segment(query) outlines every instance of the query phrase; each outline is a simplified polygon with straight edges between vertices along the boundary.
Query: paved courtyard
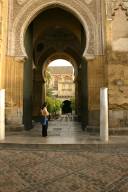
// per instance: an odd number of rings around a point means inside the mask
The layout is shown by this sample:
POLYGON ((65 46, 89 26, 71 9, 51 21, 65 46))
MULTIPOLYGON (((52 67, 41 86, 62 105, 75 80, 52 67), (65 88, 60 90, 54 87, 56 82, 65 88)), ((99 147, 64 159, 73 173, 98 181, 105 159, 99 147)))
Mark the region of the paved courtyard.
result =
POLYGON ((0 192, 71 192, 128 192, 128 136, 116 137, 109 137, 109 144, 102 143, 99 138, 99 135, 92 134, 90 135, 87 131, 83 132, 78 122, 71 121, 63 118, 56 121, 49 121, 48 138, 41 138, 41 125, 37 122, 31 131, 12 132, 8 132, 5 140, 0 142, 0 192))
POLYGON ((94 146, 93 150, 88 149, 80 151, 78 150, 51 150, 50 148, 46 150, 32 149, 27 148, 21 149, 9 149, 0 148, 0 192, 66 192, 128 192, 128 150, 107 150, 102 148, 102 150, 98 149, 94 146))
MULTIPOLYGON (((0 143, 12 143, 31 144, 98 144, 105 143, 100 140, 100 134, 95 132, 91 132, 83 131, 79 122, 75 121, 74 121, 68 117, 62 116, 62 117, 58 119, 53 121, 49 121, 48 136, 47 138, 42 137, 41 134, 41 124, 38 122, 34 122, 33 125, 33 129, 32 129, 28 131, 22 130, 24 131, 10 131, 6 132, 6 137, 4 141, 0 141, 0 143)), ((112 135, 110 136, 109 137, 109 142, 107 143, 128 143, 128 136, 126 135, 112 135)))

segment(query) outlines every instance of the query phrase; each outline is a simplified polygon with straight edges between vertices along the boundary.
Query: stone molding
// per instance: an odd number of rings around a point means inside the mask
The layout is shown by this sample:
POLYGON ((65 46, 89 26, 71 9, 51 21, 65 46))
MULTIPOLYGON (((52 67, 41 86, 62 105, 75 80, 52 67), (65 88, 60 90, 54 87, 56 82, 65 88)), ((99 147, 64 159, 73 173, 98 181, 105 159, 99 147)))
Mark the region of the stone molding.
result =
POLYGON ((20 5, 24 4, 24 2, 25 4, 27 0, 17 0, 17 3, 20 5))
POLYGON ((24 57, 19 56, 20 57, 16 56, 18 57, 15 57, 15 61, 23 63, 26 61, 27 57, 22 56, 24 57))
POLYGON ((89 4, 93 1, 91 0, 83 0, 85 1, 85 3, 89 4))
POLYGON ((100 40, 97 22, 95 17, 87 5, 88 4, 93 3, 93 1, 89 1, 85 0, 81 1, 81 0, 51 0, 34 0, 36 1, 30 0, 26 2, 26 0, 10 0, 9 19, 8 49, 7 52, 8 56, 25 56, 26 58, 26 53, 24 45, 24 36, 27 28, 31 22, 41 11, 45 10, 50 7, 59 7, 71 12, 74 16, 76 16, 83 26, 86 33, 87 38, 86 47, 83 56, 90 58, 92 58, 96 55, 100 54, 101 52, 101 47, 99 41, 100 40), (15 9, 15 2, 19 4, 15 9), (14 19, 15 12, 18 12, 15 18, 14 19))
MULTIPOLYGON (((21 5, 27 2, 27 0, 17 0, 17 2, 16 0, 17 4, 21 5)), ((93 0, 84 0, 85 3, 88 4, 92 3, 93 0)))

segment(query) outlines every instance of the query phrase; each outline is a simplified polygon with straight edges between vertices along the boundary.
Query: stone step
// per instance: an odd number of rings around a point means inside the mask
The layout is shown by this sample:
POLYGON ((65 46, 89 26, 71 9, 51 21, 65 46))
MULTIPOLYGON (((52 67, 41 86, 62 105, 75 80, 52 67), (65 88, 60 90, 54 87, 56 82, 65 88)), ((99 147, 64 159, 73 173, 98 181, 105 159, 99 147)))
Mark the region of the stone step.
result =
POLYGON ((14 150, 18 149, 23 150, 35 150, 52 151, 81 151, 98 152, 116 152, 114 153, 121 152, 128 152, 128 143, 113 143, 105 144, 107 143, 102 143, 94 144, 96 143, 90 144, 30 144, 12 143, 0 143, 0 150, 4 149, 9 150, 14 150))
MULTIPOLYGON (((120 128, 109 128, 109 135, 128 135, 128 127, 122 127, 120 128)), ((95 126, 87 126, 86 128, 87 132, 94 133, 100 133, 100 128, 95 126)))

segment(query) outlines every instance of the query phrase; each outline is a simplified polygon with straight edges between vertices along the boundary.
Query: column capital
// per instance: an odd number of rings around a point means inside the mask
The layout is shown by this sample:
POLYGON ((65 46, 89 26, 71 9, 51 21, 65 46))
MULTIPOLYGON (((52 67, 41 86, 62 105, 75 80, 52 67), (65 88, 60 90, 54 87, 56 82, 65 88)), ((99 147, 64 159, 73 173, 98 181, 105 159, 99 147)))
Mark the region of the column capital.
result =
POLYGON ((79 79, 78 75, 76 78, 75 76, 74 83, 78 83, 79 79))
POLYGON ((93 54, 86 54, 82 56, 83 59, 88 60, 94 60, 96 56, 93 54))
POLYGON ((15 59, 15 61, 20 62, 25 62, 27 60, 27 56, 16 56, 15 59))

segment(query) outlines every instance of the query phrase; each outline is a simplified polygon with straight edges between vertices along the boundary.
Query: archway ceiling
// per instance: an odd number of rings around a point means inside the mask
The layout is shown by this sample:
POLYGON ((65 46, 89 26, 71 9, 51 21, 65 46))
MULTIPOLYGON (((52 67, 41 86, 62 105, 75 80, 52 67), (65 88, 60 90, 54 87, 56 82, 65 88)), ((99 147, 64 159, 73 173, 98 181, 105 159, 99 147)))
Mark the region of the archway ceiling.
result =
POLYGON ((86 39, 86 34, 84 34, 84 30, 83 27, 77 18, 67 11, 64 10, 60 8, 52 8, 47 10, 46 10, 38 15, 33 22, 34 28, 34 37, 33 41, 35 45, 42 39, 42 34, 44 34, 50 30, 56 29, 58 28, 65 29, 71 33, 75 36, 76 36, 79 41, 81 42, 81 34, 83 38, 86 39))
MULTIPOLYGON (((64 38, 67 42, 67 40, 71 40, 74 41, 74 39, 77 40, 78 43, 81 44, 81 38, 78 37, 73 31, 68 29, 68 28, 61 26, 50 26, 47 28, 43 31, 42 30, 42 34, 40 31, 40 33, 34 41, 33 46, 35 47, 41 42, 47 42, 51 40, 55 40, 54 41, 58 40, 62 41, 64 38)), ((84 47, 83 48, 84 50, 84 47)))
MULTIPOLYGON (((57 53, 59 52, 56 52, 52 47, 51 49, 47 49, 40 57, 38 61, 38 64, 39 68, 42 68, 42 66, 45 62, 47 59, 48 58, 52 55, 57 53)), ((81 56, 74 50, 73 50, 69 48, 66 48, 68 49, 63 52, 63 53, 68 55, 72 58, 73 58, 77 65, 81 64, 80 63, 81 56)), ((58 59, 58 58, 59 57, 55 58, 58 59)), ((61 54, 60 57, 61 59, 61 54)))
POLYGON ((84 30, 81 24, 75 16, 74 16, 70 13, 60 8, 52 8, 43 12, 36 17, 32 24, 33 26, 33 50, 34 60, 36 65, 41 62, 42 63, 44 59, 42 58, 46 58, 48 52, 48 56, 52 49, 52 53, 55 52, 64 52, 70 54, 76 61, 81 56, 85 48, 86 44, 86 34, 84 34, 84 30))
POLYGON ((42 34, 42 38, 39 42, 34 48, 34 57, 35 65, 39 64, 37 63, 42 63, 44 59, 42 58, 46 58, 47 54, 45 53, 48 53, 48 56, 52 49, 52 53, 55 52, 63 52, 67 53, 76 60, 78 61, 78 58, 82 55, 83 47, 82 49, 81 44, 79 41, 76 36, 66 29, 60 28, 53 28, 55 29, 49 28, 51 29, 46 30, 44 34, 42 34))

